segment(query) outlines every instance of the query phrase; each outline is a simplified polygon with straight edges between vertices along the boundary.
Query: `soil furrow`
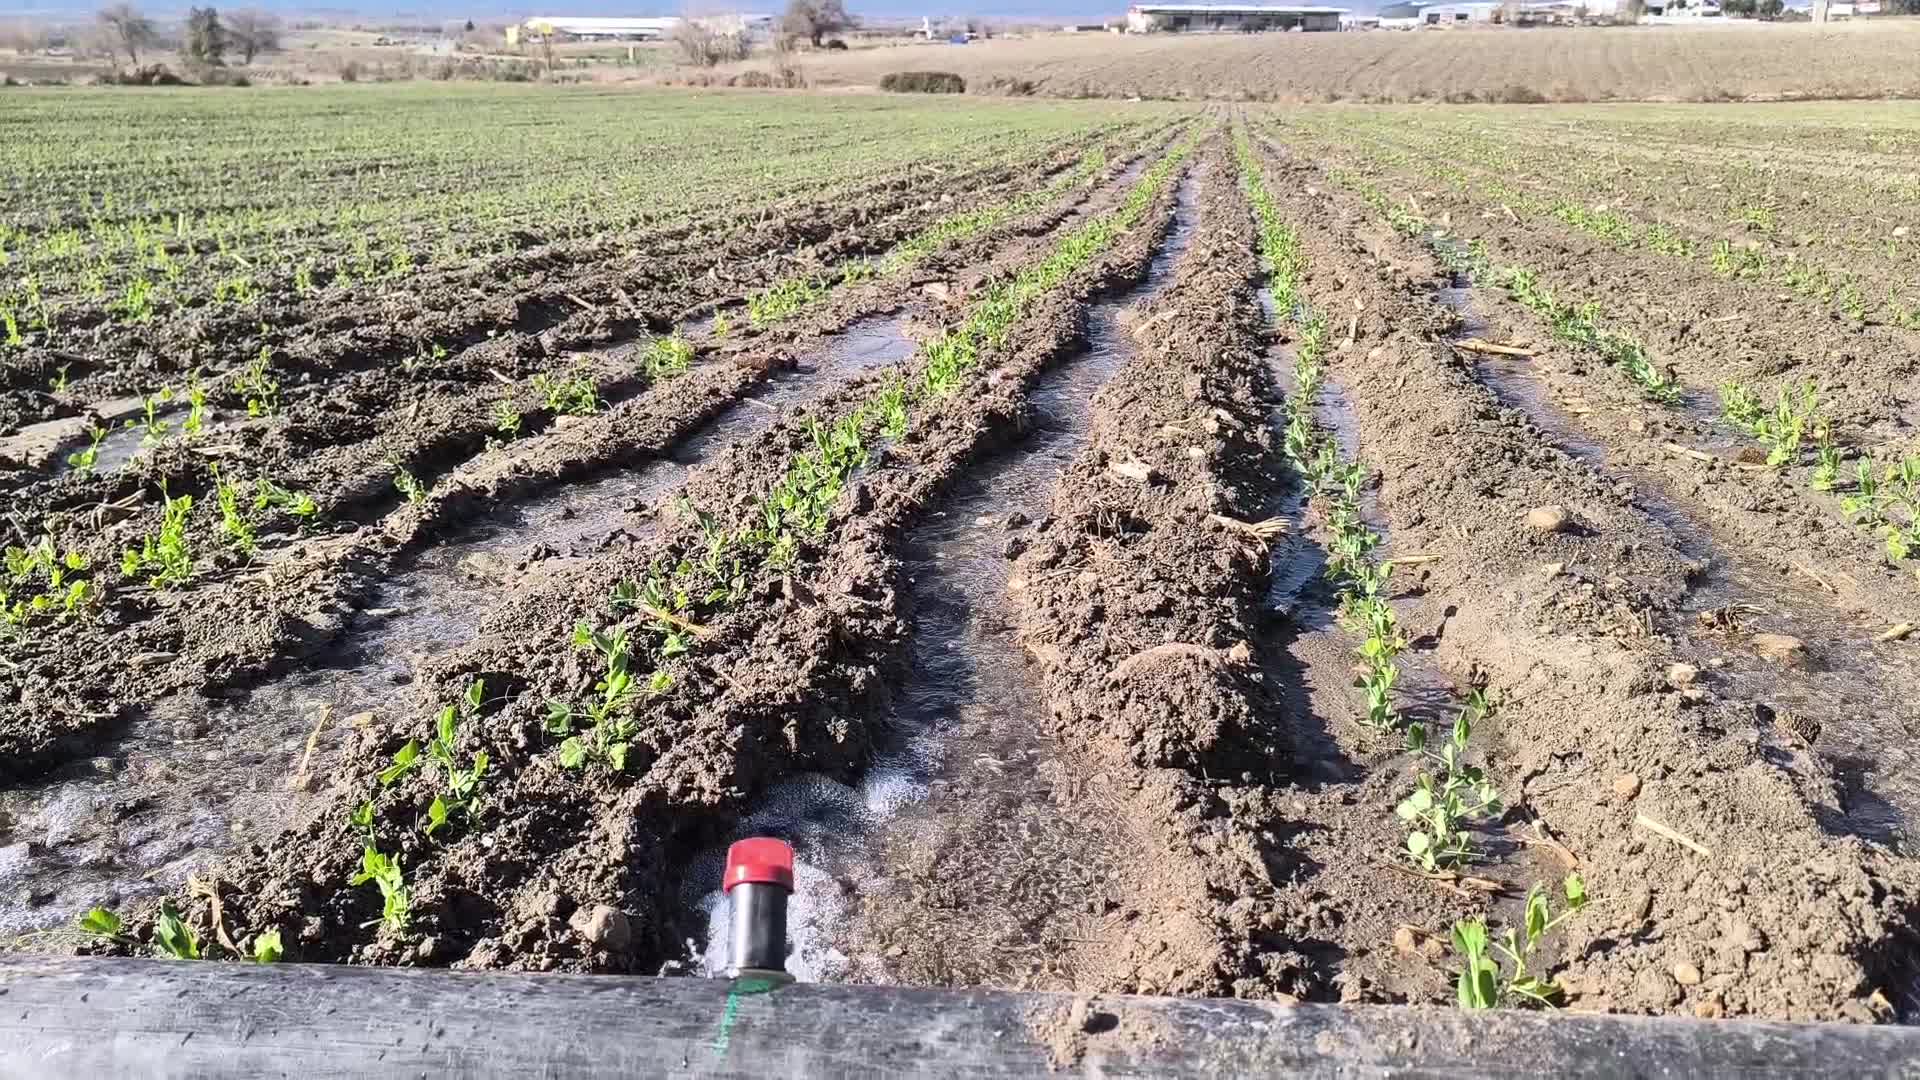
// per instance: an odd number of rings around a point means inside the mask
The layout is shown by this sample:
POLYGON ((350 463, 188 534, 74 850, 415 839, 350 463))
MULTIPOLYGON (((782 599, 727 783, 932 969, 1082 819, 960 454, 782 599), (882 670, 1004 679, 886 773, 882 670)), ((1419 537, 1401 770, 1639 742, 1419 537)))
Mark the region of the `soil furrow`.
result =
MULTIPOLYGON (((115 628, 119 649, 102 653, 89 644, 94 629, 63 626, 20 664, 15 701, 1 705, 16 752, 5 757, 14 770, 37 771, 82 749, 87 732, 171 691, 198 688, 203 694, 243 686, 259 673, 310 657, 332 641, 391 560, 447 528, 555 484, 576 480, 636 454, 657 454, 799 355, 862 315, 893 310, 917 293, 913 281, 955 282, 935 292, 949 297, 981 279, 977 263, 1013 239, 1016 256, 1025 236, 1059 225, 1112 197, 1112 190, 1087 188, 922 259, 912 278, 861 285, 767 333, 720 349, 720 362, 664 384, 603 414, 475 458, 472 468, 456 468, 460 450, 482 440, 486 413, 479 405, 440 401, 426 416, 393 416, 398 437, 355 446, 299 475, 324 494, 326 508, 357 496, 372 500, 370 519, 400 500, 391 480, 403 465, 441 482, 417 505, 399 504, 368 533, 295 543, 260 572, 237 566, 187 592, 136 599, 115 628), (415 425, 453 452, 453 461, 400 457, 415 425), (143 673, 131 689, 112 676, 132 655, 143 673), (64 665, 94 674, 56 680, 46 673, 64 665)), ((96 562, 110 561, 127 541, 157 529, 159 509, 114 510, 117 526, 87 548, 96 562)), ((179 476, 173 492, 197 493, 206 482, 202 464, 186 451, 173 447, 150 471, 179 476)), ((61 537, 74 527, 53 517, 45 526, 61 537)))
MULTIPOLYGON (((648 563, 698 544, 698 527, 678 520, 651 543, 619 546, 521 582, 469 645, 423 665, 417 699, 428 705, 477 674, 486 677, 490 702, 467 746, 483 741, 495 756, 484 816, 444 849, 403 828, 381 830, 407 862, 416 911, 415 932, 402 938, 362 929, 372 890, 347 885, 361 842, 346 818, 365 793, 358 788, 401 743, 393 728, 379 724, 356 736, 321 812, 259 854, 237 862, 228 918, 288 925, 303 956, 397 960, 491 966, 653 969, 676 956, 696 922, 678 904, 687 856, 707 846, 750 792, 792 770, 845 771, 867 746, 866 720, 885 694, 878 673, 896 662, 903 632, 894 610, 896 565, 885 553, 891 537, 1023 409, 1025 387, 1072 340, 1081 296, 1145 268, 1145 224, 1059 290, 1041 297, 1010 339, 993 349, 995 375, 967 394, 942 398, 843 499, 825 548, 804 550, 792 571, 751 580, 747 607, 714 625, 715 637, 671 665, 672 690, 644 703, 625 780, 608 784, 560 767, 542 730, 545 700, 592 682, 585 660, 566 646, 575 620, 603 609, 613 582, 644 575, 648 563), (632 911, 631 936, 610 950, 579 937, 564 920, 597 902, 632 911)), ((723 506, 766 483, 810 437, 795 419, 692 476, 686 491, 696 506, 723 506)), ((872 392, 876 376, 820 401, 813 414, 827 416, 872 392)), ((1165 221, 1167 192, 1147 217, 1165 221)))
MULTIPOLYGON (((1310 270, 1305 292, 1322 311, 1352 312, 1347 345, 1332 352, 1334 373, 1352 392, 1365 460, 1379 471, 1380 505, 1401 544, 1440 557, 1422 569, 1406 622, 1433 643, 1433 659, 1463 681, 1483 677, 1504 696, 1488 764, 1513 805, 1508 826, 1539 820, 1571 851, 1601 905, 1572 919, 1563 982, 1576 1008, 1872 1019, 1876 991, 1894 991, 1913 940, 1914 865, 1874 845, 1826 834, 1819 817, 1840 803, 1830 770, 1818 760, 1794 762, 1790 743, 1723 701, 1694 702, 1666 682, 1669 664, 1687 659, 1657 632, 1682 611, 1698 568, 1682 541, 1618 487, 1554 447, 1497 401, 1445 344, 1424 284, 1373 258, 1362 230, 1326 199, 1306 194, 1325 181, 1312 170, 1283 161, 1270 164, 1269 177, 1299 233, 1310 270), (1691 838, 1711 854, 1690 853, 1636 823, 1644 818, 1691 838), (1569 521, 1548 532, 1526 522, 1530 509, 1564 507, 1569 521)), ((1424 933, 1444 935, 1445 924, 1414 918, 1424 933)))

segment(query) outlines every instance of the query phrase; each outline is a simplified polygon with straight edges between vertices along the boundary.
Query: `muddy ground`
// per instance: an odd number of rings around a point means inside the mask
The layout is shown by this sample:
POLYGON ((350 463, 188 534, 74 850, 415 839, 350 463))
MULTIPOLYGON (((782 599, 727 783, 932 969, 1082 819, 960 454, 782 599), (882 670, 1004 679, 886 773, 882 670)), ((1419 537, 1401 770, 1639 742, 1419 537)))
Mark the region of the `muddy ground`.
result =
MULTIPOLYGON (((682 651, 612 593, 706 549, 702 520, 740 522, 828 421, 927 376, 929 342, 1080 225, 1117 210, 1170 144, 1165 131, 1130 140, 1098 182, 930 258, 908 278, 851 287, 777 331, 701 344, 686 375, 620 383, 594 417, 530 416, 522 437, 490 444, 475 414, 492 376, 538 371, 536 333, 459 353, 457 386, 408 398, 416 416, 380 421, 375 397, 315 394, 289 407, 286 430, 331 414, 362 426, 313 458, 353 492, 328 504, 329 532, 276 541, 271 556, 167 603, 129 600, 46 656, 11 714, 40 781, 14 783, 5 869, 29 918, 75 904, 30 871, 36 857, 89 881, 87 902, 128 906, 142 938, 164 890, 209 940, 281 931, 289 959, 542 970, 689 972, 704 966, 718 850, 751 830, 787 834, 802 852, 796 961, 812 978, 1363 1002, 1451 1002, 1456 961, 1444 944, 1456 918, 1515 919, 1526 887, 1578 870, 1595 900, 1551 936, 1541 963, 1578 1009, 1884 1022, 1907 1010, 1920 870, 1905 852, 1910 802, 1890 769, 1861 761, 1897 734, 1871 703, 1912 698, 1908 645, 1870 640, 1905 604, 1869 564, 1810 527, 1818 506, 1751 485, 1746 472, 1663 450, 1670 440, 1719 456, 1707 421, 1659 421, 1493 290, 1448 275, 1428 245, 1397 235, 1315 163, 1256 140, 1255 161, 1303 255, 1302 299, 1334 328, 1318 421, 1368 473, 1363 511, 1401 566, 1391 601, 1410 639, 1403 711, 1443 726, 1475 687, 1501 702, 1470 743, 1505 799, 1468 874, 1422 874, 1405 860, 1395 807, 1416 771, 1397 736, 1362 727, 1350 632, 1323 577, 1329 523, 1279 449, 1299 325, 1268 308, 1251 207, 1225 131, 1211 127, 1113 244, 1032 302, 959 393, 924 400, 903 435, 881 440, 788 566, 755 568, 682 651), (653 689, 637 703, 624 769, 563 766, 547 703, 589 701, 602 669, 574 634, 628 628, 653 689), (377 778, 445 705, 456 708, 455 760, 490 756, 480 802, 431 836, 422 829, 444 769, 377 778), (413 910, 406 930, 381 926, 380 894, 352 880, 368 841, 403 865, 413 910), (220 844, 176 814, 197 768, 247 777, 205 798, 220 844), (168 757, 154 745, 204 746, 228 722, 261 741, 239 757, 168 757), (1526 342, 1527 366, 1490 366, 1458 344, 1466 336, 1526 342), (110 791, 65 836, 40 835, 71 793, 110 791), (391 492, 390 447, 431 486, 417 504, 391 492), (145 687, 114 684, 131 660, 145 687), (136 700, 114 727, 97 713, 136 700)), ((575 326, 557 346, 610 373, 631 368, 620 339, 651 320, 575 326)), ((17 489, 51 513, 111 502, 73 479, 37 479, 17 489)), ((301 452, 279 428, 243 446, 297 469, 301 452)), ((675 320, 735 293, 660 302, 675 320)), ((193 475, 186 456, 160 454, 145 468, 193 475)), ((1032 183, 1069 165, 1063 156, 1003 183, 1032 183)), ((870 236, 877 248, 911 230, 904 221, 870 236)))

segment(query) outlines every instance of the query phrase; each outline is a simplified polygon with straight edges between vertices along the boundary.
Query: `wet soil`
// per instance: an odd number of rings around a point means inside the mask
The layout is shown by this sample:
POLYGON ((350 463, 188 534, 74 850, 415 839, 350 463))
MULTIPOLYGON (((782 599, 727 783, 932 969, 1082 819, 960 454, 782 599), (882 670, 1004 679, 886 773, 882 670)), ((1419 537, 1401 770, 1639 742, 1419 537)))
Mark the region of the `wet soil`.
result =
MULTIPOLYGON (((1024 545, 1032 522, 1046 514, 1050 486, 1086 443, 1093 394, 1134 352, 1126 323, 1138 304, 1163 289, 1198 224, 1193 180, 1178 187, 1174 217, 1141 285, 1094 305, 1087 316, 1084 350, 1041 377, 1030 396, 1030 429, 956 484, 957 490, 901 538, 905 605, 912 622, 908 671, 876 738, 873 763, 854 788, 817 775, 786 781, 743 824, 743 833, 780 835, 796 843, 801 867, 794 905, 794 971, 802 977, 951 985, 1073 985, 1074 940, 1096 934, 1086 917, 1111 890, 1105 868, 1123 861, 1136 847, 1125 825, 1093 809, 1101 799, 1081 781, 1083 763, 1066 758, 1044 729, 1045 700, 1016 640, 1007 603, 1008 557, 1024 545)), ((706 954, 709 971, 725 970, 724 897, 716 890, 702 899, 712 919, 706 954)), ((721 851, 708 855, 717 876, 721 851)))
MULTIPOLYGON (((1730 550, 1715 534, 1730 534, 1727 544, 1738 545, 1739 530, 1710 512, 1672 499, 1660 473, 1635 467, 1634 455, 1607 446, 1553 395, 1529 361, 1517 357, 1473 355, 1477 375, 1505 406, 1522 415, 1557 447, 1629 490, 1640 508, 1671 532, 1684 553, 1701 566, 1669 632, 1700 674, 1692 687, 1697 697, 1718 693, 1736 702, 1750 702, 1758 720, 1786 732, 1801 731, 1800 746, 1786 753, 1814 752, 1830 763, 1843 781, 1844 803, 1839 814, 1822 817, 1831 827, 1910 847, 1907 823, 1920 821, 1920 774, 1909 745, 1920 716, 1905 704, 1912 687, 1920 686, 1920 657, 1900 643, 1877 641, 1883 626, 1856 618, 1806 576, 1783 576, 1767 554, 1730 550), (1808 646, 1806 655, 1783 664, 1756 652, 1755 634, 1785 634, 1808 646)), ((1480 291, 1458 276, 1435 298, 1463 317, 1456 336, 1511 341, 1514 334, 1494 331, 1476 311, 1480 291)), ((1583 404, 1573 406, 1584 418, 1595 411, 1583 404)))
MULTIPOLYGON (((772 329, 699 343, 694 368, 684 376, 652 383, 635 375, 633 356, 648 338, 621 339, 607 322, 583 323, 571 340, 593 351, 548 356, 550 336, 499 336, 415 371, 374 369, 310 374, 310 390, 284 390, 283 411, 266 421, 244 420, 243 403, 214 390, 215 416, 205 444, 168 443, 145 451, 139 467, 85 478, 67 473, 19 490, 9 522, 23 546, 45 529, 101 566, 117 565, 120 551, 159 529, 158 488, 199 499, 195 532, 217 533, 207 462, 223 462, 229 477, 259 475, 316 497, 321 528, 301 528, 284 514, 261 524, 261 550, 251 563, 222 554, 212 535, 194 537, 195 558, 213 567, 186 590, 154 595, 139 587, 109 588, 106 618, 90 623, 46 624, 28 649, 14 651, 16 680, 0 696, 0 772, 29 775, 87 751, 92 731, 126 721, 130 709, 182 690, 215 696, 324 651, 357 609, 382 607, 370 594, 387 563, 459 524, 641 454, 657 454, 772 373, 793 365, 812 339, 920 297, 946 307, 964 302, 969 276, 1010 241, 1019 247, 1109 196, 1113 188, 1088 186, 922 260, 909 275, 862 283, 772 329), (588 418, 555 416, 531 378, 595 371, 610 409, 588 418), (493 413, 508 406, 523 419, 520 437, 501 444, 493 413), (417 506, 402 500, 394 481, 404 469, 430 489, 417 506), (120 675, 131 656, 142 675, 131 684, 120 675)), ((1112 158, 1109 175, 1130 167, 1136 154, 1112 158)))
POLYGON ((652 532, 692 467, 768 430, 784 410, 801 409, 853 372, 903 361, 914 349, 904 316, 885 316, 854 323, 794 369, 776 373, 654 461, 546 492, 466 526, 392 567, 323 656, 285 677, 201 703, 188 694, 164 699, 134 719, 109 756, 93 758, 39 784, 0 793, 0 811, 14 837, 33 837, 33 857, 20 859, 0 885, 18 903, 0 907, 0 934, 42 930, 69 923, 94 903, 115 904, 182 888, 188 871, 244 842, 269 840, 312 806, 305 780, 332 769, 338 740, 327 725, 357 728, 391 717, 390 706, 398 690, 414 682, 416 665, 471 638, 520 577, 587 555, 623 536, 643 539, 652 532))
MULTIPOLYGON (((300 959, 649 972, 682 961, 705 918, 682 905, 697 856, 730 830, 753 796, 786 778, 815 772, 845 778, 864 760, 907 640, 891 548, 906 525, 1028 414, 1032 382, 1078 339, 1086 298, 1145 271, 1148 240, 1172 212, 1164 191, 1137 228, 1060 289, 1039 298, 1006 341, 991 348, 974 389, 929 401, 904 438, 885 447, 846 492, 822 538, 804 543, 791 568, 754 574, 739 606, 716 614, 693 652, 669 655, 647 624, 608 606, 612 587, 698 550, 699 526, 676 515, 648 536, 625 536, 578 559, 552 559, 509 585, 468 642, 419 664, 399 715, 350 732, 313 813, 282 835, 210 870, 232 933, 279 925, 300 959), (591 657, 572 648, 572 627, 581 620, 604 627, 627 620, 646 664, 663 672, 668 683, 641 701, 624 771, 597 762, 578 772, 559 764, 558 740, 543 730, 548 699, 577 700, 597 677, 591 657), (463 720, 455 751, 463 760, 484 747, 492 759, 480 811, 431 839, 412 821, 434 791, 432 769, 383 788, 371 779, 440 703, 454 701, 475 676, 486 680, 486 702, 463 720), (406 931, 378 928, 379 899, 370 887, 349 884, 365 838, 348 818, 371 791, 378 805, 373 841, 404 865, 414 914, 406 931)), ((742 496, 767 489, 810 440, 809 421, 842 415, 897 373, 918 381, 923 357, 844 378, 804 410, 786 410, 764 433, 691 470, 684 494, 726 523, 751 506, 742 496)), ((1008 246, 949 293, 971 293, 1051 248, 1057 233, 1008 246)), ((1113 208, 1124 192, 1104 187, 1090 203, 1113 208)), ((205 902, 182 898, 204 927, 212 915, 205 902)), ((421 509, 386 527, 419 528, 421 509)), ((943 322, 960 308, 935 309, 943 322)))
MULTIPOLYGON (((1762 721, 1751 703, 1707 679, 1706 693, 1668 671, 1676 661, 1708 667, 1690 635, 1713 562, 1658 513, 1643 486, 1580 460, 1524 415, 1504 407, 1476 366, 1446 343, 1455 319, 1430 302, 1436 288, 1430 256, 1400 240, 1307 162, 1276 154, 1267 175, 1301 229, 1311 300, 1324 311, 1354 311, 1349 344, 1334 353, 1334 373, 1354 400, 1366 460, 1378 470, 1380 504, 1399 542, 1440 557, 1424 568, 1408 622, 1433 642, 1433 660, 1459 677, 1485 678, 1505 699, 1485 752, 1510 804, 1507 825, 1543 825, 1605 903, 1570 920, 1561 978, 1576 1008, 1873 1020, 1900 994, 1913 934, 1915 864, 1877 843, 1833 834, 1845 787, 1829 763, 1803 751, 1792 728, 1762 721), (1567 508, 1573 527, 1545 533, 1524 522, 1528 510, 1550 505, 1567 508), (1648 821, 1697 845, 1687 849, 1648 821)), ((1413 920, 1428 935, 1445 927, 1413 920)))

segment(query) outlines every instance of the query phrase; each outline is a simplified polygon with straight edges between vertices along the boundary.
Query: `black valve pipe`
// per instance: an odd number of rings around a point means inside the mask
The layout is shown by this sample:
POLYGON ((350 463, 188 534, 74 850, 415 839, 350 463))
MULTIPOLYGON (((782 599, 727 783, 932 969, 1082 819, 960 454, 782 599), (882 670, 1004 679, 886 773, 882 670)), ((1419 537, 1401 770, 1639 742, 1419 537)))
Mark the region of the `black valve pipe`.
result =
POLYGON ((770 838, 752 838, 736 842, 729 847, 723 888, 731 903, 730 965, 727 974, 737 978, 744 974, 787 977, 784 969, 787 950, 787 907, 793 887, 793 850, 786 842, 770 838))

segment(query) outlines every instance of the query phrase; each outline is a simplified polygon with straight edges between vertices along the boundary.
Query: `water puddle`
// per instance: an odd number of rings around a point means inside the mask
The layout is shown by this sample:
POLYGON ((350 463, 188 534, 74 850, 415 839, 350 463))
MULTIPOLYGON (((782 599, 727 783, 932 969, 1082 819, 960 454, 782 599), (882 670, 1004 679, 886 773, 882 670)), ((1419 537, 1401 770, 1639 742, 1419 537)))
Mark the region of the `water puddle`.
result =
POLYGON ((544 560, 592 550, 623 530, 639 535, 698 462, 765 431, 782 415, 815 400, 841 383, 836 377, 906 359, 914 351, 903 314, 861 320, 830 341, 813 365, 773 376, 664 457, 499 510, 447 542, 429 548, 394 573, 321 665, 214 701, 183 694, 136 721, 112 755, 70 765, 41 784, 0 792, 0 936, 67 924, 86 908, 177 887, 189 872, 240 842, 268 840, 318 800, 319 782, 290 787, 323 711, 328 717, 307 776, 328 776, 325 748, 343 743, 338 728, 367 722, 366 713, 390 719, 398 688, 411 682, 417 662, 471 640, 503 592, 498 586, 544 560))
MULTIPOLYGON (((881 976, 877 959, 844 955, 838 948, 861 903, 914 912, 908 874, 938 866, 943 881, 964 865, 968 893, 1010 902, 997 914, 1022 928, 1009 936, 1030 944, 1085 907, 1090 869, 1127 853, 1109 820, 1061 814, 1056 795, 1067 782, 1059 743, 1049 732, 1047 703, 1014 633, 1007 592, 1009 522, 1046 516, 1058 476, 1086 446, 1094 394, 1135 352, 1125 312, 1165 287, 1197 224, 1196 190, 1190 177, 1178 188, 1175 218, 1141 286, 1094 306, 1087 322, 1088 351, 1042 377, 1032 396, 1040 423, 1021 443, 993 458, 915 527, 902 546, 914 623, 910 660, 912 677, 899 691, 875 760, 855 787, 817 774, 790 780, 771 789, 737 835, 774 835, 795 844, 798 869, 790 916, 790 971, 805 981, 881 976)), ((710 916, 704 966, 719 973, 727 960, 727 905, 718 890, 706 891, 720 876, 724 847, 709 852, 689 870, 687 900, 710 916)), ((1020 959, 989 957, 963 981, 1008 981, 1020 959)))
MULTIPOLYGON (((1914 703, 1913 688, 1920 685, 1920 665, 1911 648, 1874 642, 1875 630, 1845 621, 1824 597, 1786 579, 1761 561, 1727 558, 1695 514, 1665 497, 1652 481, 1631 484, 1634 505, 1666 529, 1684 555, 1701 566, 1669 632, 1684 657, 1703 671, 1702 684, 1716 695, 1755 703, 1755 725, 1785 729, 1789 746, 1817 728, 1813 746, 1839 773, 1844 787, 1844 812, 1822 823, 1831 830, 1904 844, 1906 825, 1920 810, 1920 704, 1914 703), (1748 642, 1754 633, 1787 635, 1804 643, 1807 655, 1792 667, 1759 657, 1748 642)), ((1474 356, 1478 376, 1502 404, 1518 412, 1570 456, 1618 480, 1631 467, 1616 462, 1613 449, 1592 434, 1550 392, 1523 358, 1474 356)), ((1473 312, 1471 287, 1457 280, 1434 297, 1464 316, 1467 336, 1484 336, 1484 325, 1473 312)))

